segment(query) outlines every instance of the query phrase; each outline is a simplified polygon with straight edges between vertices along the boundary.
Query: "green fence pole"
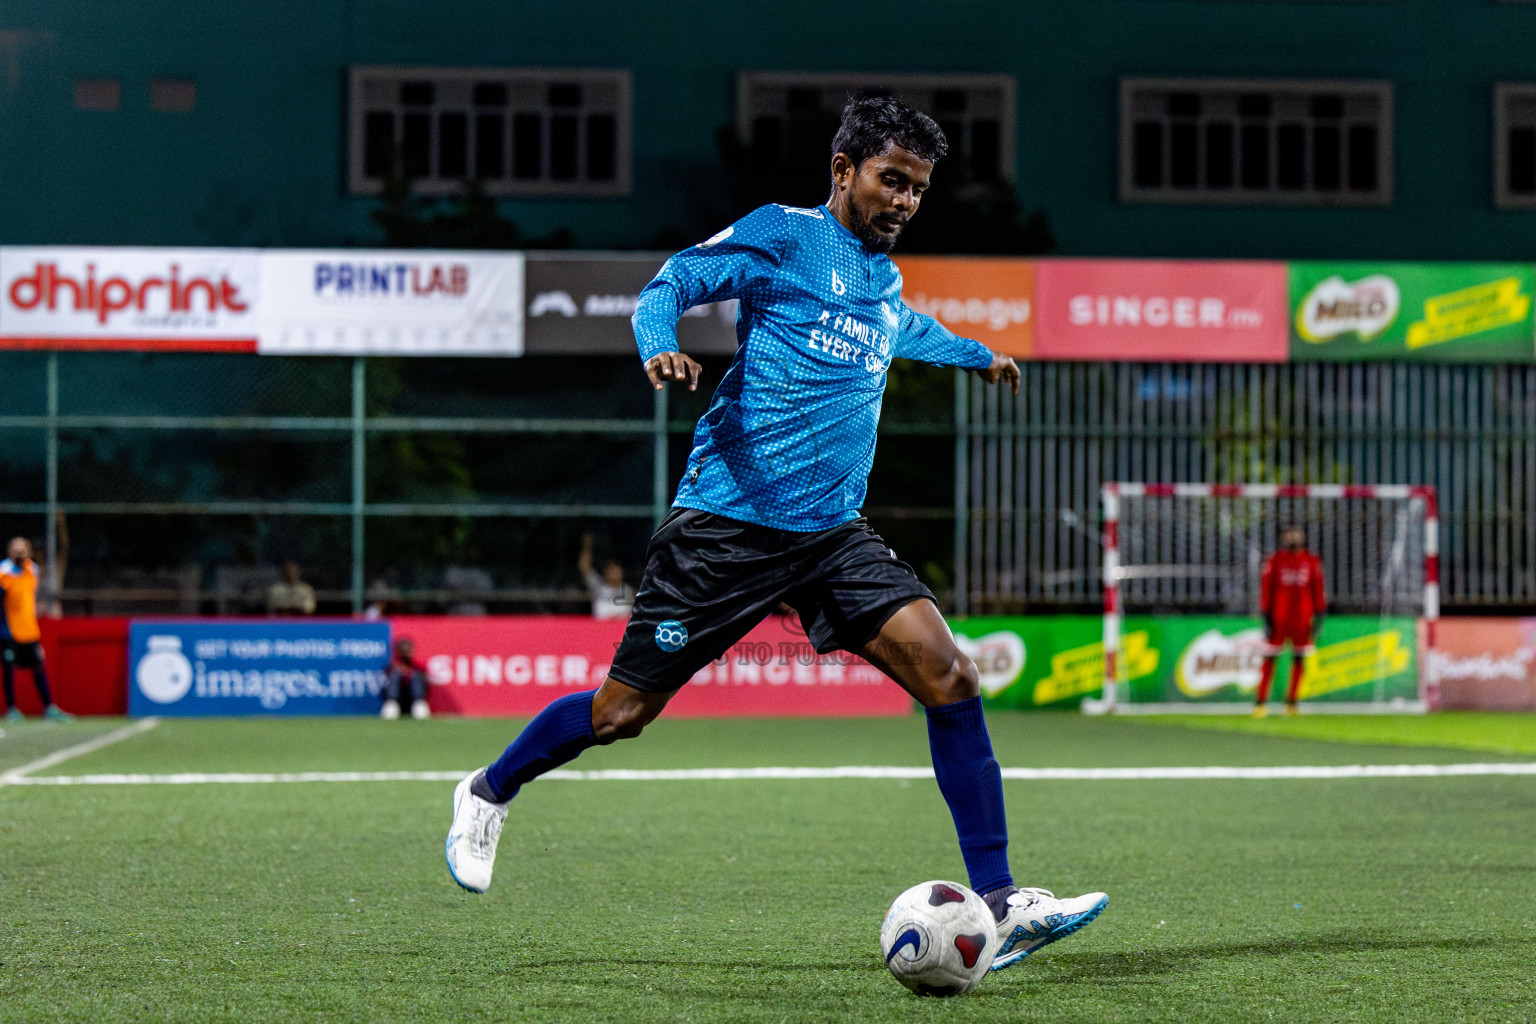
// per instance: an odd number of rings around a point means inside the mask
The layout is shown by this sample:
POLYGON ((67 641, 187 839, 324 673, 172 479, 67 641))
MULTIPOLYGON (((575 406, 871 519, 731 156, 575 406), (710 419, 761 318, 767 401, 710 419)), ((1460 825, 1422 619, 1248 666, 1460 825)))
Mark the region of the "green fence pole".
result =
POLYGON ((653 527, 658 526, 666 514, 669 505, 668 480, 668 435, 667 431, 668 409, 667 387, 653 391, 653 414, 652 427, 653 449, 653 527))
POLYGON ((59 563, 59 536, 58 529, 59 493, 58 483, 59 467, 59 372, 57 352, 50 352, 47 363, 46 405, 47 421, 46 435, 45 556, 48 585, 54 601, 61 602, 61 590, 62 580, 59 563))
POLYGON ((360 614, 364 611, 365 586, 364 542, 365 538, 366 434, 366 366, 364 357, 358 356, 353 360, 352 375, 352 482, 351 505, 351 597, 353 614, 360 614))

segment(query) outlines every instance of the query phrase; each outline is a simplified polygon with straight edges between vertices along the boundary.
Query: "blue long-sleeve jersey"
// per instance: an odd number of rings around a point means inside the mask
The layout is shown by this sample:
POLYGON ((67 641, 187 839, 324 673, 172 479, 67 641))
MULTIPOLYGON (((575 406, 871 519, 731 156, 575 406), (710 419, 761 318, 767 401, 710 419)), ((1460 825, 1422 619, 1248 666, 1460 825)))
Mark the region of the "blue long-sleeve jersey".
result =
POLYGON ((823 531, 858 517, 873 460, 881 402, 891 360, 897 357, 970 368, 989 367, 993 354, 977 341, 959 338, 930 317, 914 313, 901 300, 901 276, 890 258, 870 251, 823 206, 811 210, 769 204, 706 241, 670 258, 642 293, 632 321, 642 360, 676 349, 676 320, 692 305, 738 298, 737 353, 695 430, 694 443, 674 504, 789 531, 823 531))

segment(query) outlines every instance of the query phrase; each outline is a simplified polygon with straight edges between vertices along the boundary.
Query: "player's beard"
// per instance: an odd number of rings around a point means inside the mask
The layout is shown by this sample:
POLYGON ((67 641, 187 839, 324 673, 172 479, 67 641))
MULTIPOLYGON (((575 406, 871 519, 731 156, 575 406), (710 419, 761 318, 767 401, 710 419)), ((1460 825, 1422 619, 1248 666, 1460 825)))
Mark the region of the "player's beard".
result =
POLYGON ((851 210, 853 232, 870 251, 883 254, 891 252, 894 248, 905 222, 905 217, 896 231, 889 235, 885 235, 876 230, 870 219, 865 217, 855 206, 851 210))

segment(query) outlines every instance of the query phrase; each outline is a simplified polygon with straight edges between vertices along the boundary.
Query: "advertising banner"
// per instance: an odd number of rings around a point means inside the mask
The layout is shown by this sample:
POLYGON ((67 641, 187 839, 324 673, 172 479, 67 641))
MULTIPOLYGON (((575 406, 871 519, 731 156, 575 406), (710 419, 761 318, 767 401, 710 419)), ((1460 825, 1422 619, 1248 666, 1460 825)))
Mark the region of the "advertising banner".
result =
POLYGON ((381 705, 380 691, 389 657, 389 628, 386 624, 308 620, 253 622, 212 620, 134 621, 129 624, 129 714, 136 716, 312 715, 377 714, 381 705))
POLYGON ((1287 275, 1284 263, 1237 261, 1043 260, 1036 264, 1034 354, 1037 359, 1229 362, 1284 362, 1287 358, 1287 275))
MULTIPOLYGON (((630 321, 642 290, 655 276, 667 258, 666 254, 560 255, 529 254, 526 265, 525 351, 529 354, 591 354, 636 355, 637 348, 630 321)), ((733 355, 737 346, 735 331, 737 301, 730 300, 693 307, 678 321, 677 336, 681 350, 692 355, 733 355)))
POLYGON ((1443 709, 1467 710, 1536 711, 1536 618, 1452 618, 1439 620, 1435 656, 1443 709))
POLYGON ((960 336, 974 338, 993 350, 1021 359, 1034 357, 1034 313, 1035 263, 1021 259, 957 257, 903 256, 897 260, 903 279, 902 300, 913 311, 933 317, 960 336))
MULTIPOLYGON (((564 694, 601 685, 625 626, 623 620, 598 621, 585 616, 509 616, 505 617, 399 617, 391 620, 395 637, 410 636, 431 682, 429 701, 434 711, 482 716, 529 716, 564 694)), ((770 616, 721 659, 698 672, 667 707, 668 717, 789 717, 886 716, 910 714, 914 705, 908 694, 863 660, 842 653, 817 657, 795 620, 770 616)))
MULTIPOLYGON (((1034 617, 1012 616, 983 616, 950 621, 958 645, 978 666, 984 703, 991 708, 1023 709, 1053 707, 1076 708, 1085 697, 1100 697, 1104 681, 1103 622, 1100 616, 1056 615, 1034 617)), ((1134 683, 1156 677, 1162 663, 1161 636, 1158 620, 1133 618, 1125 621, 1122 633, 1122 656, 1128 678, 1134 683)))
MULTIPOLYGON (((1305 701, 1410 701, 1418 699, 1417 620, 1406 617, 1328 616, 1313 655, 1307 656, 1300 698, 1305 701)), ((1131 684, 1135 700, 1159 702, 1253 701, 1259 682, 1264 643, 1263 629, 1255 619, 1227 616, 1170 616, 1161 620, 1167 665, 1155 676, 1131 684)), ((1281 656, 1275 669, 1279 694, 1283 695, 1290 655, 1281 656)))
POLYGON ((259 332, 259 351, 263 354, 296 355, 340 354, 466 356, 520 356, 523 351, 523 254, 376 250, 273 251, 264 254, 261 263, 263 303, 259 332))
POLYGON ((168 349, 253 351, 256 346, 259 302, 260 253, 249 249, 100 247, 0 247, 0 348, 168 349))
MULTIPOLYGON (((993 708, 1076 708, 1085 697, 1100 697, 1105 676, 1100 616, 1010 617, 963 618, 949 623, 961 647, 978 665, 984 702, 993 708)), ((1263 634, 1256 619, 1232 616, 1129 616, 1123 621, 1120 658, 1130 700, 1140 703, 1252 702, 1258 685, 1263 654, 1263 634)), ((1416 619, 1333 615, 1326 620, 1316 653, 1307 662, 1301 698, 1313 701, 1417 700, 1416 619)), ((1288 653, 1277 661, 1277 685, 1282 695, 1290 664, 1288 653)))
POLYGON ((1399 360, 1453 362, 1531 362, 1536 356, 1536 328, 1533 324, 1532 301, 1536 272, 1529 264, 1473 263, 1358 263, 1298 262, 1290 264, 1291 328, 1291 360, 1399 360))

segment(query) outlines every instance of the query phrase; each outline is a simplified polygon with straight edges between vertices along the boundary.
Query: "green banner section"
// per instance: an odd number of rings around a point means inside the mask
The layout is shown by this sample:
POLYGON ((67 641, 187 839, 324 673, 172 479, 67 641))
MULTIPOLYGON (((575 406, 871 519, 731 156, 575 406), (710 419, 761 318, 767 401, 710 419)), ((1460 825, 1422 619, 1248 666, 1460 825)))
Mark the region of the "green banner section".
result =
POLYGON ((1529 264, 1481 263, 1392 263, 1303 261, 1290 263, 1291 361, 1401 360, 1439 362, 1530 362, 1536 358, 1536 332, 1532 300, 1536 287, 1536 268, 1529 264))
MULTIPOLYGON (((1086 697, 1100 697, 1104 679, 1102 620, 1096 616, 1004 616, 953 620, 951 626, 961 647, 978 664, 984 701, 989 708, 1074 708, 1086 697)), ((1131 700, 1144 703, 1250 702, 1257 688, 1263 656, 1263 635, 1257 620, 1230 616, 1127 617, 1122 624, 1121 676, 1131 700)), ((1405 617, 1329 616, 1313 653, 1305 663, 1302 700, 1356 702, 1418 698, 1417 620, 1405 617)), ((1277 659, 1275 696, 1283 696, 1290 665, 1289 653, 1277 659)))

